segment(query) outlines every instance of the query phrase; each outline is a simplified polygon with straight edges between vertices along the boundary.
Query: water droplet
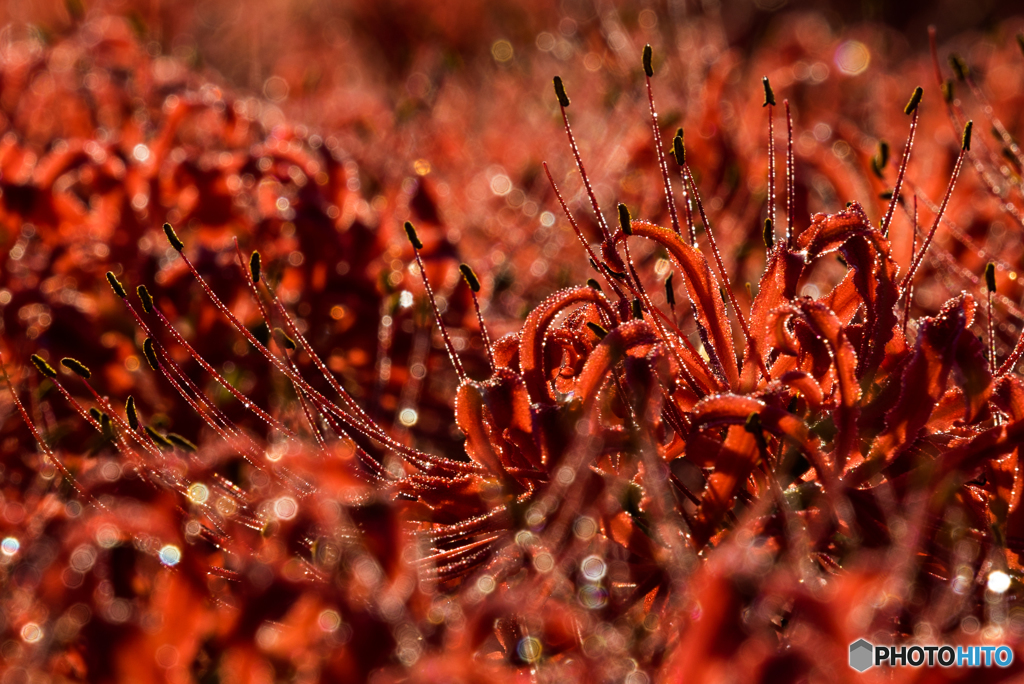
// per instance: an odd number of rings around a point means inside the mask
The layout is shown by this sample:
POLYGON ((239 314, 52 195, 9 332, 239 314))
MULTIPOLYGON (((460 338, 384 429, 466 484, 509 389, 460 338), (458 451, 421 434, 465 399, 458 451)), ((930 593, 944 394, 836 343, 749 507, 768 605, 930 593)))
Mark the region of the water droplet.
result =
POLYGON ((176 565, 180 562, 182 555, 181 551, 177 546, 168 544, 162 547, 159 552, 159 557, 162 563, 168 566, 172 567, 176 565))
POLYGON ((18 539, 14 537, 5 537, 0 544, 0 551, 5 556, 9 557, 15 555, 20 548, 20 543, 18 539))

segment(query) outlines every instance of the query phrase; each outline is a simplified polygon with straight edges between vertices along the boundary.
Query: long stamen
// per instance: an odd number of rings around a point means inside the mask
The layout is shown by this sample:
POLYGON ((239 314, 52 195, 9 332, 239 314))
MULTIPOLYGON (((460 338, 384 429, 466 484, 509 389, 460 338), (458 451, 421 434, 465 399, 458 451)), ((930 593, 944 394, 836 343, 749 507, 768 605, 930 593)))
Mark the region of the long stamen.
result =
POLYGON ((986 265, 985 274, 987 297, 987 310, 988 346, 990 370, 994 373, 996 361, 995 338, 994 323, 992 315, 994 293, 996 292, 995 264, 990 262, 986 265))
POLYGON ((723 284, 741 327, 745 343, 756 360, 763 376, 766 380, 770 380, 770 374, 754 343, 744 316, 738 305, 733 289, 719 251, 698 190, 692 178, 692 174, 689 174, 692 192, 696 202, 719 272, 723 284))
MULTIPOLYGON (((60 380, 53 368, 38 356, 33 355, 31 359, 37 370, 51 381, 68 404, 88 423, 101 434, 107 435, 109 424, 105 424, 103 420, 114 420, 122 430, 127 428, 105 398, 100 396, 87 380, 91 377, 91 371, 78 360, 68 357, 62 359, 61 365, 79 376, 96 401, 102 407, 107 419, 103 418, 101 413, 94 408, 87 411, 78 400, 74 398, 60 380)), ((144 461, 136 451, 129 445, 120 432, 113 430, 112 438, 119 451, 139 464, 144 466, 144 461)), ((136 440, 145 448, 147 444, 136 436, 136 440)))
MULTIPOLYGON (((1024 168, 1024 156, 1019 145, 1015 141, 999 118, 994 115, 994 110, 983 90, 979 87, 966 63, 957 54, 950 54, 950 62, 958 79, 967 84, 972 94, 981 107, 982 111, 999 140, 1004 144, 1004 153, 1014 160, 1019 167, 1024 168)), ((1001 168, 999 164, 994 164, 997 169, 1001 168)))
POLYGON ((478 294, 481 288, 479 280, 472 267, 463 262, 459 267, 465 281, 470 290, 488 359, 490 368, 492 375, 496 370, 496 365, 491 346, 491 339, 489 335, 487 327, 483 318, 479 301, 478 294))
POLYGON ((944 196, 931 228, 927 234, 922 246, 901 285, 901 290, 905 291, 913 279, 927 251, 940 223, 956 182, 965 157, 970 148, 973 121, 968 121, 964 129, 960 151, 944 196))
MULTIPOLYGON (((60 364, 71 370, 81 378, 84 385, 109 418, 118 426, 119 431, 113 431, 113 438, 120 451, 128 456, 137 460, 140 464, 145 463, 138 452, 129 445, 124 435, 129 435, 153 456, 160 456, 159 451, 154 451, 148 443, 141 438, 135 430, 118 415, 107 399, 99 394, 89 381, 92 373, 80 362, 71 358, 63 358, 60 364)), ((104 433, 102 419, 98 426, 90 420, 100 431, 104 433)), ((62 393, 65 388, 61 387, 62 393)))
POLYGON ((785 245, 789 247, 792 235, 795 198, 795 162, 793 148, 793 123, 789 101, 787 98, 784 102, 786 112, 787 126, 787 153, 786 172, 787 194, 787 220, 785 238, 785 245))
POLYGON ((620 299, 624 299, 625 295, 602 261, 596 255, 575 219, 572 215, 552 176, 549 168, 546 162, 541 162, 545 172, 566 217, 588 255, 593 266, 605 279, 607 283, 620 299))
MULTIPOLYGON (((307 354, 342 400, 353 415, 349 420, 355 420, 362 432, 379 438, 374 429, 383 434, 382 430, 374 424, 361 408, 340 385, 302 335, 265 278, 259 278, 262 270, 258 252, 254 252, 250 259, 248 272, 244 266, 245 261, 236 238, 234 244, 239 266, 249 287, 251 295, 260 309, 262 316, 269 329, 271 325, 271 317, 259 295, 257 284, 262 281, 271 300, 291 339, 295 340, 302 349, 307 354)), ((335 418, 342 413, 341 409, 315 392, 302 380, 297 368, 291 361, 287 365, 291 373, 285 373, 294 386, 308 398, 336 432, 343 433, 335 418)), ((257 348, 266 355, 271 352, 261 346, 257 348)), ((276 356, 271 361, 275 363, 276 356)))
MULTIPOLYGON (((311 432, 317 444, 324 453, 328 447, 316 423, 315 418, 310 410, 309 403, 300 388, 294 382, 292 384, 304 415, 310 427, 311 432)), ((298 369, 293 357, 293 354, 297 347, 296 343, 282 331, 275 329, 275 332, 281 331, 279 337, 283 338, 282 343, 285 358, 290 368, 298 374, 298 369)))
POLYGON ((908 136, 893 192, 885 215, 880 226, 883 235, 887 237, 890 224, 898 202, 917 128, 919 112, 919 106, 924 90, 918 85, 903 111, 912 117, 908 136))
POLYGON ((685 217, 688 230, 689 241, 691 245, 696 245, 696 235, 688 188, 689 180, 689 171, 686 163, 684 139, 684 132, 682 128, 678 128, 675 136, 673 140, 673 155, 679 167, 682 180, 683 200, 685 217))
MULTIPOLYGON (((261 280, 262 274, 261 254, 254 250, 250 256, 248 273, 242 268, 244 279, 267 327, 271 329, 271 319, 268 311, 263 301, 260 297, 256 285, 261 280)), ((322 451, 326 452, 326 444, 309 406, 310 400, 295 382, 290 380, 313 435, 322 451)), ((298 368, 291 353, 285 348, 285 361, 295 374, 299 374, 298 368)), ((237 237, 233 241, 240 266, 243 260, 237 237)), ((329 413, 319 412, 333 429, 337 427, 329 413)))
MULTIPOLYGON (((917 236, 919 223, 918 218, 918 210, 917 193, 913 194, 913 214, 912 245, 910 259, 911 263, 915 262, 917 245, 917 236)), ((902 331, 905 338, 910 309, 913 296, 913 285, 911 282, 907 295, 904 307, 903 316, 902 331)))
MULTIPOLYGON (((236 438, 239 434, 237 429, 227 418, 194 384, 171 357, 163 351, 161 346, 160 350, 167 360, 169 370, 178 376, 181 380, 204 406, 209 410, 211 416, 220 424, 221 428, 231 432, 236 438)), ((114 292, 122 301, 140 329, 147 338, 155 341, 154 333, 141 317, 127 298, 127 292, 111 271, 106 276, 114 292)), ((206 363, 180 336, 170 323, 155 306, 152 298, 145 286, 140 286, 136 289, 145 313, 156 313, 163 323, 183 344, 200 364, 206 363)), ((218 381, 225 384, 222 378, 218 381)))
POLYGON ((455 349, 441 315, 420 254, 420 250, 423 246, 412 223, 407 221, 404 225, 405 230, 412 246, 424 285, 436 320, 439 327, 449 355, 461 382, 464 382, 467 378, 463 365, 455 349))
POLYGON ((565 91, 564 86, 560 77, 556 75, 553 80, 565 128, 573 155, 580 173, 598 223, 606 240, 611 240, 611 231, 602 214, 590 181, 587 175, 574 137, 567 116, 566 109, 571 103, 565 91))
MULTIPOLYGON (((224 440, 230 442, 239 440, 240 435, 231 433, 211 417, 205 405, 191 395, 174 376, 165 363, 174 363, 167 351, 161 347, 157 347, 152 338, 147 338, 144 347, 145 354, 150 367, 156 372, 161 373, 200 418, 224 440)), ((247 440, 248 444, 246 460, 256 465, 262 460, 262 455, 251 440, 247 440)), ((148 428, 144 428, 148 436, 159 443, 160 439, 154 437, 154 431, 148 428)))
POLYGON ((775 150, 773 112, 776 100, 768 78, 764 76, 763 83, 765 94, 765 99, 763 107, 767 109, 768 121, 768 209, 767 216, 774 226, 775 220, 775 150))
POLYGON ((94 497, 86 492, 64 464, 56 455, 43 439, 17 394, 7 371, 2 352, 0 352, 0 370, 3 374, 3 379, 7 385, 13 401, 21 416, 43 453, 65 479, 80 495, 89 497, 101 510, 106 508, 94 497))
POLYGON ((633 319, 642 319, 642 309, 638 312, 639 305, 653 312, 654 307, 635 268, 631 255, 628 242, 626 236, 632 235, 631 222, 631 217, 626 205, 619 203, 618 210, 621 230, 624 236, 622 240, 628 268, 635 283, 634 291, 638 298, 632 301, 633 319))
MULTIPOLYGON (((147 351, 147 357, 155 371, 162 372, 175 389, 191 404, 203 407, 196 412, 213 429, 225 439, 236 440, 243 439, 250 454, 254 459, 258 459, 260 450, 250 438, 243 438, 242 432, 227 417, 195 384, 155 339, 153 332, 131 304, 123 287, 112 273, 108 273, 107 278, 113 290, 122 300, 127 309, 155 349, 150 359, 147 351), (157 352, 164 357, 166 364, 153 365, 152 361, 157 357, 157 352)), ((141 285, 138 291, 144 310, 155 315, 170 332, 177 342, 182 345, 197 362, 237 399, 270 426, 282 431, 294 439, 294 433, 268 415, 236 390, 192 348, 155 305, 148 291, 141 285)), ((173 240, 168 239, 173 244, 180 241, 175 234, 173 240)))
MULTIPOLYGON (((1024 215, 1015 204, 1007 200, 1007 190, 997 184, 991 171, 984 164, 980 155, 972 153, 967 155, 979 176, 991 194, 999 200, 997 208, 1011 217, 1019 225, 1024 229, 1024 215)), ((966 118, 962 107, 954 95, 954 80, 943 81, 937 55, 935 26, 929 28, 930 53, 936 78, 943 90, 950 122, 954 130, 958 129, 960 121, 966 118)), ((955 55, 951 55, 950 62, 958 79, 965 82, 969 77, 969 71, 961 59, 955 55)), ((992 165, 998 172, 1003 164, 994 158, 992 165)), ((982 149, 988 151, 982 137, 982 149)), ((989 157, 995 157, 990 152, 989 157)))
MULTIPOLYGON (((314 354, 310 355, 335 390, 352 409, 355 415, 350 415, 331 402, 283 362, 255 337, 213 291, 184 252, 179 250, 179 255, 208 298, 233 327, 283 374, 290 379, 299 384, 321 411, 329 411, 345 424, 365 437, 376 439, 419 467, 429 464, 442 465, 446 468, 457 472, 474 473, 482 471, 482 467, 475 464, 448 460, 407 447, 395 441, 365 414, 330 374, 321 360, 314 354)), ((298 340, 304 351, 310 352, 309 344, 297 331, 293 322, 278 299, 271 291, 271 299, 287 326, 289 333, 298 340)), ((164 229, 172 246, 181 244, 170 225, 165 223, 164 229)))
POLYGON ((651 124, 658 164, 662 174, 668 209, 673 229, 677 234, 681 234, 677 209, 666 160, 663 152, 657 113, 654 100, 651 80, 653 76, 652 57, 652 49, 649 44, 644 47, 643 61, 648 98, 651 117, 651 124))

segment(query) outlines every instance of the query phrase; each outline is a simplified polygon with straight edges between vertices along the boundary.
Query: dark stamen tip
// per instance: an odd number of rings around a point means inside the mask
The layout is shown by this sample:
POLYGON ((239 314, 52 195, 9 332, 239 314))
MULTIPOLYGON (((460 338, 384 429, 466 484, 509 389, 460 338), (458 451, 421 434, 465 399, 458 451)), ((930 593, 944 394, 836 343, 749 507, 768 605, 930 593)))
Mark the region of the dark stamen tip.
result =
POLYGON ((870 161, 871 170, 879 179, 883 179, 884 175, 878 158, 873 156, 870 161))
POLYGON ((111 287, 117 296, 123 299, 127 296, 123 286, 112 271, 107 271, 106 277, 111 287))
POLYGON ((618 212, 621 230, 626 235, 632 235, 631 222, 631 218, 629 210, 623 203, 618 203, 618 212))
POLYGON ((152 338, 146 338, 143 345, 143 351, 150 366, 153 371, 159 371, 159 365, 155 349, 155 345, 152 338))
POLYGON ((182 450, 190 453, 194 453, 198 450, 195 444, 186 438, 175 433, 168 433, 166 436, 167 441, 182 450))
POLYGON ((652 49, 649 43, 643 48, 643 63, 645 74, 649 79, 654 75, 652 64, 652 49))
POLYGON ((643 310, 641 301, 638 299, 633 299, 631 302, 632 315, 634 319, 641 320, 643 319, 643 310))
POLYGON ((685 163, 685 150, 683 129, 679 128, 673 140, 673 153, 678 165, 682 167, 685 163))
POLYGON ((762 429, 760 417, 760 414, 756 412, 752 412, 747 417, 745 421, 744 428, 747 432, 756 435, 762 433, 762 429))
POLYGON ((261 258, 258 251, 254 251, 250 258, 250 270, 253 282, 256 283, 260 282, 261 272, 261 258))
POLYGON ((951 53, 949 56, 949 63, 959 81, 965 81, 969 73, 969 70, 965 61, 957 53, 951 53))
POLYGON ((567 95, 561 78, 560 76, 554 76, 553 81, 555 90, 558 101, 561 107, 565 108, 570 105, 570 100, 567 95))
POLYGON ((968 120, 964 128, 962 140, 962 151, 970 151, 972 130, 973 128, 973 120, 968 120))
POLYGON ((173 443, 167 439, 164 435, 162 435, 155 430, 148 426, 144 426, 144 430, 149 437, 161 448, 165 450, 173 450, 173 443))
POLYGON ((168 223, 164 223, 163 229, 168 240, 172 247, 179 252, 183 251, 184 246, 183 242, 178 237, 172 226, 168 223))
POLYGON ((51 379, 55 379, 58 376, 56 372, 41 356, 34 354, 29 358, 38 371, 43 375, 51 379))
POLYGON ((478 293, 481 288, 480 282, 472 267, 465 263, 461 263, 459 269, 466 283, 474 293, 478 293))
POLYGON ((89 368, 76 359, 70 357, 66 357, 61 360, 61 365, 70 370, 84 379, 89 379, 91 376, 91 372, 89 368))
POLYGON ((666 300, 670 306, 674 306, 676 302, 674 290, 673 285, 673 281, 674 273, 670 273, 668 277, 665 282, 665 286, 666 300))
POLYGON ((137 286, 137 294, 141 302, 144 312, 148 314, 153 312, 153 300, 148 290, 144 285, 137 286))
POLYGON ((954 82, 950 79, 946 79, 941 85, 941 89, 944 100, 948 105, 953 102, 955 95, 955 89, 954 82))
POLYGON ((995 265, 993 262, 989 262, 986 266, 985 271, 985 278, 988 292, 992 293, 996 292, 995 265))
POLYGON ((764 223, 762 237, 767 250, 772 250, 774 246, 774 230, 772 221, 770 217, 766 217, 764 223))
POLYGON ((765 96, 765 100, 762 106, 776 105, 774 93, 767 76, 763 77, 763 83, 765 96))
POLYGON ((589 329, 597 336, 599 340, 604 338, 607 334, 607 330, 600 325, 591 321, 587 321, 586 324, 589 329))
POLYGON ((418 250, 423 248, 423 244, 418 237, 416 230, 412 223, 406 220, 404 227, 409 240, 414 248, 418 250))
POLYGON ((137 430, 139 425, 139 420, 135 401, 133 396, 129 395, 126 401, 125 409, 129 425, 132 430, 137 430))
POLYGON ((918 86, 914 91, 910 99, 904 109, 905 114, 909 115, 916 111, 921 101, 923 94, 923 87, 918 86))

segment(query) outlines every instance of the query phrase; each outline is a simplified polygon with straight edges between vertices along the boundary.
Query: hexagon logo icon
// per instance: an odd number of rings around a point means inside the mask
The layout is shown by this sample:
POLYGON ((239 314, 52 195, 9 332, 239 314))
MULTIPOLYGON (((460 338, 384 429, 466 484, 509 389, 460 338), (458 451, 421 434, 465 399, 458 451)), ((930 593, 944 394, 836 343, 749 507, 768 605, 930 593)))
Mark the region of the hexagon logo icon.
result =
POLYGON ((850 645, 849 650, 849 666, 859 672, 863 672, 873 666, 873 645, 864 639, 860 639, 850 645))

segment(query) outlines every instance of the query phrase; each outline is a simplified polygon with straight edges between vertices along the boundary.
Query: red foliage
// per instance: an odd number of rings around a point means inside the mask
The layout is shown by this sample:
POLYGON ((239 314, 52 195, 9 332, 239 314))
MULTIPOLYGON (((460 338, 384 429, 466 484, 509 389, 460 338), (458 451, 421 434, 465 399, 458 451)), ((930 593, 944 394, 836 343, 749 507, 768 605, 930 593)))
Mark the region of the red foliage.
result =
MULTIPOLYGON (((956 87, 968 89, 1005 150, 1001 158, 979 132, 961 140, 967 104, 951 97, 947 111, 956 136, 909 142, 934 131, 942 108, 932 86, 910 123, 898 177, 855 121, 863 110, 833 106, 847 76, 813 76, 821 56, 866 46, 819 31, 809 40, 814 17, 793 15, 771 52, 744 66, 735 51, 702 49, 688 32, 681 42, 709 65, 699 82, 705 96, 687 111, 657 117, 653 101, 661 81, 683 79, 677 58, 657 55, 643 93, 639 64, 621 69, 631 107, 648 97, 653 143, 629 131, 615 141, 620 159, 587 176, 600 153, 581 135, 578 147, 567 114, 593 107, 610 122, 625 121, 625 108, 598 105, 592 92, 561 108, 570 142, 551 164, 564 170, 575 155, 578 176, 533 165, 547 138, 520 152, 521 168, 488 174, 493 197, 472 207, 472 198, 449 190, 447 205, 433 179, 457 160, 468 135, 399 182, 386 155, 343 152, 338 138, 284 123, 282 111, 233 94, 166 57, 150 58, 125 22, 97 19, 45 48, 28 41, 3 65, 1 101, 8 130, 0 148, 3 356, 13 374, 2 400, 0 649, 14 682, 44 674, 75 681, 674 681, 849 679, 848 644, 858 638, 1020 645, 1024 615, 1017 607, 1024 548, 1019 449, 1024 440, 1016 252, 1000 260, 985 219, 1020 222, 1020 152, 969 72, 956 87), (528 278, 539 242, 509 255, 519 290, 502 304, 501 279, 484 276, 494 311, 507 317, 514 304, 529 308, 517 330, 488 341, 477 297, 479 278, 457 282, 459 257, 481 263, 496 252, 478 235, 455 244, 451 216, 474 216, 509 195, 491 232, 534 219, 510 190, 547 179, 594 272, 585 286, 584 259, 549 276, 547 266, 528 278), (767 73, 800 122, 825 117, 810 136, 730 86, 746 71, 767 73), (608 223, 600 204, 614 194, 649 218, 608 223), (659 151, 678 123, 690 134, 671 160, 659 151), (987 588, 990 577, 1008 574, 1008 590, 987 588), (920 226, 918 205, 933 210, 929 231, 920 226), (994 291, 976 275, 991 260, 994 291), (395 240, 407 223, 412 250, 395 240)), ((1020 74, 1020 56, 989 49, 991 67, 1020 74)), ((485 171, 454 169, 444 182, 473 186, 485 171)), ((892 677, 952 679, 963 673, 893 670, 892 677)), ((489 123, 500 140, 519 112, 497 113, 489 123)), ((376 141, 394 144, 408 131, 394 120, 376 141)), ((383 33, 398 29, 368 9, 363 19, 383 33)), ((870 99, 888 118, 894 94, 870 99)))

